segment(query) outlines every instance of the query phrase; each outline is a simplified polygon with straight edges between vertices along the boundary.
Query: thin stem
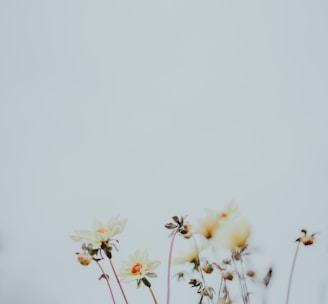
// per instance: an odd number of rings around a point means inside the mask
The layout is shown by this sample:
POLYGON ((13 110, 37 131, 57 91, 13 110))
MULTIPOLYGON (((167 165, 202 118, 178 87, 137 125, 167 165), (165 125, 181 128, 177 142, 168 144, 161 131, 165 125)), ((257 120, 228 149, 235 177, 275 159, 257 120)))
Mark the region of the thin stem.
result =
POLYGON ((151 287, 149 287, 150 292, 152 296, 154 303, 155 304, 157 304, 158 303, 156 299, 155 295, 151 287))
POLYGON ((298 242, 298 243, 293 260, 293 261, 290 274, 288 286, 287 292, 286 303, 287 304, 289 303, 289 299, 291 287, 291 284, 294 271, 296 260, 297 257, 300 244, 300 242, 298 242))
MULTIPOLYGON (((196 240, 192 234, 191 238, 193 239, 194 245, 196 251, 197 257, 197 265, 198 263, 197 267, 199 272, 200 273, 203 284, 205 286, 206 284, 203 272, 201 268, 200 262, 199 251, 196 240)), ((201 302, 199 303, 203 303, 203 297, 204 299, 203 295, 201 298, 201 302)))
POLYGON ((170 302, 170 284, 171 270, 172 256, 174 241, 176 236, 178 232, 178 230, 177 228, 174 232, 171 240, 169 253, 168 264, 167 282, 167 304, 171 303, 170 302))
POLYGON ((199 250, 195 239, 193 235, 192 237, 194 244, 197 256, 198 270, 200 272, 203 283, 205 286, 205 279, 201 268, 200 265, 199 250))
POLYGON ((125 294, 119 279, 115 270, 115 268, 113 264, 111 259, 109 259, 110 264, 115 277, 121 291, 124 298, 126 304, 128 304, 128 302, 125 294))
POLYGON ((238 270, 236 262, 234 258, 235 257, 232 257, 233 265, 234 263, 236 273, 237 273, 240 289, 241 290, 241 294, 243 301, 244 304, 247 304, 247 296, 245 296, 245 291, 244 286, 242 282, 242 278, 240 272, 238 270))
POLYGON ((219 300, 221 295, 221 291, 223 283, 223 278, 221 273, 221 279, 218 292, 218 302, 219 300))
POLYGON ((246 299, 246 303, 249 303, 249 297, 247 285, 244 269, 243 264, 243 260, 241 257, 240 261, 241 269, 241 274, 243 282, 245 295, 246 299))
POLYGON ((108 287, 112 298, 112 300, 114 304, 116 303, 115 300, 113 292, 109 282, 108 276, 105 272, 103 268, 100 264, 99 261, 96 261, 96 262, 99 267, 101 271, 103 276, 101 277, 105 278, 108 287))

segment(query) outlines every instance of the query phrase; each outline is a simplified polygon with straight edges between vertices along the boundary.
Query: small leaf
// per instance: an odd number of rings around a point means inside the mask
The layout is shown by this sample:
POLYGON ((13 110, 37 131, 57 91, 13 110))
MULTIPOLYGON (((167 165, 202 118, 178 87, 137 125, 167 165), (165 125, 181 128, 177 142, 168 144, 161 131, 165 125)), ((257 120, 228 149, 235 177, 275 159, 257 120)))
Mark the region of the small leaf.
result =
POLYGON ((157 274, 153 272, 148 272, 147 271, 146 276, 153 278, 156 278, 157 276, 157 274))
POLYGON ((180 225, 180 221, 178 216, 173 216, 172 218, 174 222, 175 222, 180 225))
POLYGON ((101 274, 99 278, 99 280, 104 279, 109 280, 109 275, 107 274, 101 274))
POLYGON ((171 223, 169 223, 164 226, 168 229, 174 229, 178 227, 178 225, 171 223))

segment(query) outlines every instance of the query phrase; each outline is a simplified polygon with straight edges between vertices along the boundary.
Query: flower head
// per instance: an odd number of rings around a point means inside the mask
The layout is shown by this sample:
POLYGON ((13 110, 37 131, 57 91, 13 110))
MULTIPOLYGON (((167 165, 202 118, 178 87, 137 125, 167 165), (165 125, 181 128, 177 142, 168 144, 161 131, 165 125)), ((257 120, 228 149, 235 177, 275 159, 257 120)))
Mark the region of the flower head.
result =
POLYGON ((126 219, 122 220, 121 221, 117 215, 117 217, 113 217, 108 220, 106 224, 104 224, 100 221, 94 218, 93 230, 80 230, 75 232, 75 235, 71 236, 72 239, 76 241, 83 242, 97 246, 101 245, 102 243, 106 243, 114 236, 122 232, 124 228, 127 221, 126 219))
POLYGON ((212 239, 217 232, 223 225, 237 217, 239 213, 236 205, 233 201, 228 203, 221 212, 209 209, 205 209, 206 215, 205 217, 199 220, 199 225, 197 229, 196 227, 196 232, 200 233, 208 240, 212 239))
POLYGON ((198 228, 195 229, 196 232, 201 234, 207 239, 211 239, 214 235, 219 226, 220 222, 220 216, 216 211, 209 209, 205 209, 206 216, 203 218, 199 220, 199 224, 198 228))
POLYGON ((235 219, 239 214, 238 208, 235 202, 234 201, 230 201, 225 207, 219 214, 221 220, 225 221, 235 219))
POLYGON ((173 262, 175 265, 179 265, 187 263, 193 264, 194 267, 193 268, 194 270, 198 270, 200 265, 199 254, 200 253, 196 250, 195 246, 188 248, 188 251, 182 252, 173 260, 173 262))
POLYGON ((225 248, 232 250, 239 249, 237 248, 242 248, 246 245, 251 232, 250 227, 247 221, 243 219, 237 219, 231 221, 222 227, 221 231, 220 232, 217 236, 217 238, 218 244, 225 248))
POLYGON ((129 256, 129 260, 123 261, 123 265, 120 270, 119 273, 120 278, 125 282, 137 281, 138 285, 146 276, 151 277, 156 277, 156 274, 152 271, 159 266, 160 262, 156 260, 149 260, 147 250, 141 251, 137 249, 134 253, 129 256))

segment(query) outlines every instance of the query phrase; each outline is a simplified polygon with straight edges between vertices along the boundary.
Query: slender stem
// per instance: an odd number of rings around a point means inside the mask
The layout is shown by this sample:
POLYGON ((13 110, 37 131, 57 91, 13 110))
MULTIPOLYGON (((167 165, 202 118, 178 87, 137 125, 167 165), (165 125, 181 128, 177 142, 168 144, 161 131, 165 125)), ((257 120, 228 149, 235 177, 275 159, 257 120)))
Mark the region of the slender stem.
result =
POLYGON ((152 296, 154 303, 155 304, 157 304, 158 303, 156 299, 155 295, 151 287, 149 287, 150 292, 152 296))
POLYGON ((247 304, 247 297, 245 295, 245 291, 244 286, 242 282, 242 278, 240 272, 238 270, 236 262, 233 256, 232 259, 232 260, 235 267, 235 270, 237 274, 240 288, 241 292, 241 294, 243 301, 244 304, 247 304))
POLYGON ((205 279, 201 268, 200 265, 199 250, 195 239, 193 235, 192 237, 194 244, 197 256, 198 270, 200 272, 203 283, 205 286, 205 279))
POLYGON ((128 304, 128 301, 125 294, 119 279, 115 270, 115 268, 113 264, 111 259, 109 259, 110 264, 112 269, 117 282, 124 298, 126 304, 128 304))
POLYGON ((170 302, 170 284, 171 270, 172 256, 174 241, 176 236, 178 232, 178 230, 177 228, 173 234, 171 241, 169 253, 168 264, 167 281, 167 304, 171 303, 170 302))
POLYGON ((96 261, 96 262, 100 269, 103 275, 103 279, 104 277, 106 281, 114 304, 116 303, 115 300, 113 292, 111 287, 109 281, 108 277, 103 268, 99 262, 100 261, 96 261))
POLYGON ((240 260, 241 270, 241 274, 243 282, 245 295, 246 299, 246 303, 249 303, 249 297, 247 285, 244 269, 243 265, 243 261, 242 256, 240 260))
POLYGON ((296 260, 297 257, 300 244, 300 242, 298 242, 298 243, 293 260, 293 261, 290 274, 288 286, 287 292, 286 303, 287 304, 289 303, 289 299, 291 287, 291 284, 294 271, 296 260))
POLYGON ((223 278, 221 273, 221 279, 218 292, 218 301, 219 301, 221 293, 221 291, 223 283, 223 278))

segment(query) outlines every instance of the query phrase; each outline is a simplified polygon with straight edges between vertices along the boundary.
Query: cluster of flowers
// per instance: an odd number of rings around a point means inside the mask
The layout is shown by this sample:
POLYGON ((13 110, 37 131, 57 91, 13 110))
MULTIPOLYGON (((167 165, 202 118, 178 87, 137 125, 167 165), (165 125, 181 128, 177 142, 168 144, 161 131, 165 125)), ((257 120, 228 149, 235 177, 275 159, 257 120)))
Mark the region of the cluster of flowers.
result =
MULTIPOLYGON (((255 276, 255 272, 251 270, 245 270, 244 261, 248 253, 248 242, 251 231, 249 223, 241 216, 235 203, 231 202, 220 211, 206 209, 206 214, 196 225, 192 225, 183 217, 173 216, 171 222, 164 226, 171 231, 171 241, 169 251, 167 279, 167 304, 170 304, 170 292, 171 270, 172 264, 183 265, 183 269, 177 273, 178 280, 188 277, 188 284, 197 291, 198 303, 229 304, 239 300, 244 304, 250 304, 250 293, 248 289, 248 280, 255 276), (181 254, 173 259, 173 249, 175 240, 178 235, 190 242, 190 247, 188 251, 181 254), (231 289, 236 285, 229 285, 232 281, 237 282, 239 299, 231 296, 231 289), (219 282, 217 289, 207 283, 209 274, 216 274, 214 282, 219 282), (223 254, 223 258, 219 261, 209 261, 209 256, 219 257, 223 254)), ((154 271, 161 262, 149 259, 147 251, 136 251, 130 255, 129 260, 122 262, 122 266, 117 273, 112 261, 113 248, 117 250, 118 240, 113 238, 124 230, 127 220, 123 220, 118 217, 113 217, 105 224, 95 219, 93 230, 83 230, 77 231, 71 237, 74 241, 82 242, 82 252, 77 252, 77 259, 80 264, 87 266, 93 261, 97 264, 101 272, 100 279, 105 279, 113 302, 115 304, 115 298, 109 280, 109 276, 105 272, 101 262, 107 258, 126 304, 128 301, 120 281, 127 282, 136 281, 138 287, 142 284, 148 287, 154 303, 156 304, 157 300, 151 286, 150 279, 157 276, 154 271)), ((298 245, 311 245, 314 241, 314 234, 307 236, 307 231, 302 229, 303 236, 297 239, 298 245)), ((271 267, 261 281, 265 287, 269 284, 272 274, 271 267)), ((289 283, 286 303, 288 303, 292 275, 299 246, 297 246, 289 283)))

